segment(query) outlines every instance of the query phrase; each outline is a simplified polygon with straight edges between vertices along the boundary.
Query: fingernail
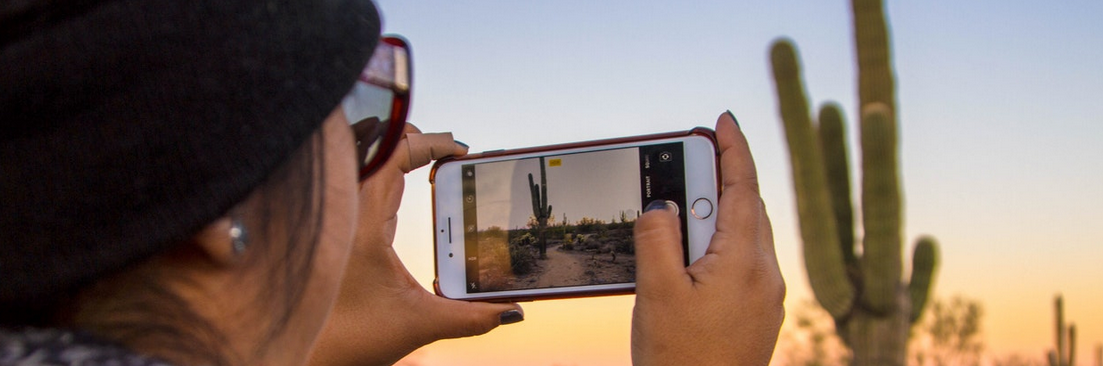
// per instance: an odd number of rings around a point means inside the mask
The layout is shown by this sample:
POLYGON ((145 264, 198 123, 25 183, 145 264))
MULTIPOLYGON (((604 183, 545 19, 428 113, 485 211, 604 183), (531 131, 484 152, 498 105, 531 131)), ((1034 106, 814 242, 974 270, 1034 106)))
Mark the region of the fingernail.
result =
POLYGON ((734 115, 730 110, 727 110, 726 112, 733 121, 737 127, 741 129, 741 127, 737 119, 734 115))
POLYGON ((647 205, 644 209, 644 212, 648 212, 654 210, 662 210, 667 209, 668 205, 667 206, 666 200, 654 200, 647 205))
POLYGON ((523 321, 525 316, 518 310, 509 310, 504 312, 500 313, 500 324, 503 325, 511 324, 523 321))
POLYGON ((464 147, 465 148, 469 149, 470 148, 467 144, 457 140, 454 140, 455 143, 464 147))

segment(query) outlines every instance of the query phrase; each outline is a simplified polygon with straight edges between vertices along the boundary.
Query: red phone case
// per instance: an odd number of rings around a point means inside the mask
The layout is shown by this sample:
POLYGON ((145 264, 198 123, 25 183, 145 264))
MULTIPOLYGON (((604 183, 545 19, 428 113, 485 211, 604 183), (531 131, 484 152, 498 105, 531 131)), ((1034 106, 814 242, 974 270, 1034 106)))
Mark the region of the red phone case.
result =
MULTIPOLYGON (((432 201, 436 203, 436 194, 435 177, 438 167, 447 162, 477 159, 481 158, 524 154, 569 149, 638 142, 695 135, 707 137, 712 143, 718 155, 719 151, 714 130, 704 127, 696 127, 690 130, 625 137, 549 145, 515 149, 490 151, 456 157, 447 157, 436 162, 431 169, 429 176, 429 181, 432 186, 432 201)), ((630 294, 634 294, 634 287, 626 289, 580 290, 568 293, 538 294, 519 296, 504 296, 474 299, 470 301, 501 302, 523 302, 537 300, 574 298, 630 294)), ((438 236, 434 234, 434 291, 439 296, 445 297, 440 287, 439 281, 440 277, 437 251, 439 247, 437 242, 438 236)), ((432 211, 434 219, 433 229, 435 234, 437 230, 436 206, 434 203, 432 211)), ((720 174, 717 170, 717 187, 720 187, 719 180, 720 174)))

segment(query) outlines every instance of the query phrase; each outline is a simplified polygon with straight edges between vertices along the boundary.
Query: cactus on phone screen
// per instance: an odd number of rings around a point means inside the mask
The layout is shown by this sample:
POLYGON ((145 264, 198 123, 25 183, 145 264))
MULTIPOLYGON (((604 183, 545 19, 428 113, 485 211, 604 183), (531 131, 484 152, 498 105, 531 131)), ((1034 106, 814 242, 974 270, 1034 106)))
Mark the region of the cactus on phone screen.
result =
POLYGON ((552 214, 552 206, 547 203, 547 186, 545 162, 544 156, 539 158, 540 170, 540 184, 535 184, 533 175, 528 173, 528 178, 533 210, 533 214, 538 226, 537 227, 539 235, 539 254, 541 259, 546 259, 547 242, 545 233, 548 221, 552 214))

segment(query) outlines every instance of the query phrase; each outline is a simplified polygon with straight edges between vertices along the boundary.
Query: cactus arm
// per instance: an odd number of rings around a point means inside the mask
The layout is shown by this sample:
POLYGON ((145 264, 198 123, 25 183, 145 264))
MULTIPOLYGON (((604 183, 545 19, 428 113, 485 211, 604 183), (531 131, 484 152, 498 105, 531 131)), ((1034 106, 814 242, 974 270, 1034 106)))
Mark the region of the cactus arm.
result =
POLYGON ((875 313, 887 313, 893 311, 895 304, 893 295, 901 277, 900 200, 897 166, 896 135, 896 107, 894 77, 892 69, 887 24, 882 0, 851 0, 859 73, 859 110, 863 111, 860 123, 863 171, 862 204, 865 235, 863 243, 862 277, 863 281, 862 303, 875 313))
POLYGON ((864 286, 862 294, 862 303, 875 313, 887 314, 896 308, 895 293, 901 279, 901 226, 899 181, 896 163, 897 159, 896 138, 893 131, 889 108, 881 103, 874 103, 863 109, 863 122, 861 126, 862 164, 863 173, 862 193, 863 226, 865 234, 863 242, 862 275, 864 286))
POLYGON ((840 247, 848 275, 853 279, 857 279, 860 272, 857 259, 854 253, 853 210, 852 206, 849 161, 846 145, 844 121, 838 105, 833 103, 828 103, 821 108, 819 116, 819 136, 823 154, 827 185, 830 192, 830 199, 833 207, 840 247))
POLYGON ((911 303, 911 308, 910 323, 915 324, 922 313, 924 309, 930 293, 930 289, 937 270, 937 244, 934 238, 925 236, 917 242, 913 255, 912 275, 909 285, 909 291, 911 303))
POLYGON ((1068 331, 1069 331, 1068 338, 1068 348, 1067 365, 1075 365, 1076 338, 1076 328, 1075 324, 1070 324, 1068 331))
POLYGON ((851 310, 856 292, 845 272, 838 239, 836 224, 832 214, 818 142, 814 136, 794 48, 788 40, 778 40, 771 46, 771 56, 780 110, 788 141, 803 246, 803 255, 810 283, 818 302, 836 319, 845 318, 851 310))
POLYGON ((528 176, 530 192, 530 196, 532 201, 533 212, 534 218, 539 218, 539 203, 540 205, 539 196, 539 186, 534 184, 533 177, 531 173, 528 176))
POLYGON ((1057 357, 1056 364, 1059 366, 1063 366, 1068 362, 1065 358, 1065 328, 1063 306, 1063 299, 1060 295, 1055 298, 1055 309, 1057 321, 1056 327, 1057 341, 1057 350, 1056 348, 1057 357))
MULTIPOLYGON (((888 106, 890 110, 889 119, 895 121, 896 102, 894 92, 894 75, 892 70, 888 30, 888 26, 885 18, 883 0, 852 0, 852 8, 859 74, 859 111, 870 104, 880 102, 888 106)), ((894 132, 896 127, 894 122, 892 128, 894 132)))

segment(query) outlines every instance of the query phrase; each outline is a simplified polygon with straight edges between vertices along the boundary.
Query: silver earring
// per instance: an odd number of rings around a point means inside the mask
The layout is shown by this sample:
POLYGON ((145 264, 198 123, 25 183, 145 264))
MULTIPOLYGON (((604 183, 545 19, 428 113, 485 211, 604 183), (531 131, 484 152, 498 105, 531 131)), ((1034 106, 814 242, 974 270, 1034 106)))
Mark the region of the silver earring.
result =
POLYGON ((229 231, 232 243, 232 250, 235 255, 241 255, 246 250, 247 244, 247 233, 240 219, 235 218, 232 222, 232 225, 229 231))

